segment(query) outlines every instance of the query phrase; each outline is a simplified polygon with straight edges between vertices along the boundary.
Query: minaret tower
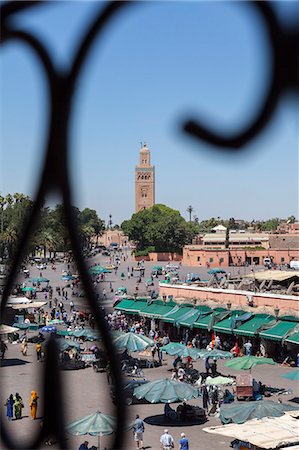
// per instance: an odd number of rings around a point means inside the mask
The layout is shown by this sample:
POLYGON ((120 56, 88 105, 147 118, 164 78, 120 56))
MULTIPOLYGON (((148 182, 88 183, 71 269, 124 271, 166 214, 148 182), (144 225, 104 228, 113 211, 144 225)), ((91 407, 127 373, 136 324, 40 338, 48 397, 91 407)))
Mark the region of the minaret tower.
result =
POLYGON ((135 169, 135 212, 151 207, 155 204, 155 167, 150 164, 150 151, 147 147, 145 142, 139 151, 140 158, 139 165, 135 169))

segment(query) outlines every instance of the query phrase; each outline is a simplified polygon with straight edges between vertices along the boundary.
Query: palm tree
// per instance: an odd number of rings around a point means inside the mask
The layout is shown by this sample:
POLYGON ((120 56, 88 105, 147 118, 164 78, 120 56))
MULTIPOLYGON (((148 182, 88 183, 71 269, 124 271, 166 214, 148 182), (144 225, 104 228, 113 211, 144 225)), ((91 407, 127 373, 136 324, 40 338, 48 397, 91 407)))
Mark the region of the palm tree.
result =
POLYGON ((8 255, 11 255, 12 251, 14 245, 17 240, 18 236, 16 230, 11 226, 10 226, 2 233, 1 234, 1 239, 4 245, 5 247, 6 245, 8 255))
POLYGON ((81 232, 82 244, 83 248, 90 248, 91 246, 91 237, 95 235, 95 231, 93 227, 89 225, 84 225, 83 227, 82 225, 81 232))
POLYGON ((189 205, 186 211, 189 213, 189 222, 191 222, 191 215, 194 209, 193 208, 191 205, 189 205))
POLYGON ((51 257, 51 252, 56 250, 57 240, 54 235, 51 231, 46 229, 41 232, 38 237, 38 244, 43 247, 44 253, 44 258, 46 258, 47 248, 49 251, 51 257))
POLYGON ((12 195, 11 194, 7 194, 9 195, 6 195, 5 200, 6 204, 8 204, 10 206, 13 204, 14 200, 12 195))

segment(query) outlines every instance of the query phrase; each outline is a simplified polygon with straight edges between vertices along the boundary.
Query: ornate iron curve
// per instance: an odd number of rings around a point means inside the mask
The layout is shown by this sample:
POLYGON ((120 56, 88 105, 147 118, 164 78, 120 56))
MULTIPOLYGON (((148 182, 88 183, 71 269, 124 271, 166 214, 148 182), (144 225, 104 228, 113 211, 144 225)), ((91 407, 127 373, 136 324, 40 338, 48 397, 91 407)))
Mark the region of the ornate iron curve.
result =
MULTIPOLYGON (((89 51, 96 37, 100 35, 105 27, 124 7, 138 2, 108 2, 104 9, 100 8, 93 22, 83 38, 69 72, 57 69, 45 49, 35 36, 14 27, 11 20, 16 14, 24 10, 41 5, 46 2, 35 1, 21 2, 14 1, 2 5, 0 9, 1 23, 1 44, 13 40, 18 40, 28 45, 37 55, 44 70, 50 96, 50 117, 47 140, 45 144, 45 159, 34 207, 26 224, 8 276, 1 305, 1 315, 4 315, 6 302, 13 285, 17 268, 21 261, 46 195, 54 191, 62 195, 65 212, 65 218, 72 244, 73 251, 84 288, 98 327, 101 331, 104 343, 108 352, 115 380, 117 404, 117 428, 113 448, 120 449, 122 442, 125 416, 120 365, 109 337, 109 331, 101 310, 98 306, 80 249, 75 222, 72 218, 72 199, 68 168, 68 138, 70 118, 72 109, 72 99, 80 72, 89 51)), ((233 136, 221 136, 194 120, 189 120, 183 125, 183 129, 192 136, 223 148, 237 149, 243 146, 255 137, 265 128, 271 117, 283 92, 292 87, 298 94, 299 78, 298 61, 299 39, 298 30, 285 30, 279 23, 270 5, 265 2, 248 2, 249 6, 255 9, 260 16, 266 30, 273 60, 272 74, 264 104, 254 120, 245 130, 236 132, 233 136)), ((62 448, 67 448, 64 432, 64 420, 63 411, 58 415, 55 407, 60 400, 60 381, 57 363, 57 350, 55 341, 50 341, 47 355, 44 391, 45 400, 44 421, 42 429, 30 448, 35 449, 40 447, 42 440, 51 434, 56 436, 62 448)), ((2 423, 0 429, 2 440, 9 449, 20 449, 24 447, 11 440, 5 427, 2 423)))

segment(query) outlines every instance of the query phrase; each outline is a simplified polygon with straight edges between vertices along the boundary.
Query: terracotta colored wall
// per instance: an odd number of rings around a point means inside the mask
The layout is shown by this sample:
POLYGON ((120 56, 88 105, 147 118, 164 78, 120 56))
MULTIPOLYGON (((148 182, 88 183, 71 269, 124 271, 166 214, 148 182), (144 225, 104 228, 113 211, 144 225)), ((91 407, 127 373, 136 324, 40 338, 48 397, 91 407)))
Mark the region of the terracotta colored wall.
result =
POLYGON ((181 261, 183 256, 175 253, 167 253, 169 252, 161 253, 157 253, 153 252, 148 254, 150 255, 146 256, 141 256, 135 257, 136 262, 137 261, 141 261, 142 259, 146 261, 152 261, 156 262, 161 261, 161 262, 165 261, 166 262, 177 261, 181 261))
POLYGON ((247 257, 252 258, 259 258, 259 264, 263 266, 263 259, 266 257, 270 257, 274 263, 279 265, 281 264, 288 263, 292 260, 299 260, 299 250, 295 249, 280 249, 258 250, 249 250, 239 249, 221 250, 193 249, 187 245, 183 250, 183 259, 182 261, 183 265, 195 266, 199 267, 200 266, 207 267, 207 263, 212 267, 217 267, 221 266, 225 267, 229 267, 229 256, 232 261, 232 265, 243 265, 247 257), (283 257, 285 261, 281 261, 283 257), (213 258, 213 262, 209 260, 213 258), (222 258, 223 262, 220 262, 222 258))
POLYGON ((237 307, 248 306, 248 296, 253 299, 254 306, 262 307, 266 306, 275 308, 277 306, 282 310, 294 310, 294 312, 298 313, 299 301, 299 297, 293 296, 259 293, 255 293, 248 291, 237 291, 225 289, 205 288, 177 285, 168 285, 161 283, 159 286, 159 295, 171 295, 175 298, 180 298, 192 299, 196 298, 200 302, 211 301, 215 301, 225 307, 228 302, 231 302, 233 307, 237 307))

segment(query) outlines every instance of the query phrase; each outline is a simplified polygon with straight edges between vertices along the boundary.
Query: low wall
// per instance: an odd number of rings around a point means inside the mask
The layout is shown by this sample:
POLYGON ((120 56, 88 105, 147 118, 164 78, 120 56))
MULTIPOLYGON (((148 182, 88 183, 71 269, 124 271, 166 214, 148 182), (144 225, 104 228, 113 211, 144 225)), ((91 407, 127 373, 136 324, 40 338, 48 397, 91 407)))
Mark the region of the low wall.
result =
POLYGON ((181 261, 182 259, 182 255, 175 253, 163 252, 155 253, 157 252, 154 252, 150 253, 146 256, 141 256, 135 257, 135 261, 142 261, 140 260, 157 262, 160 261, 168 261, 166 262, 173 261, 181 261))
POLYGON ((213 301, 225 307, 229 301, 233 307, 241 307, 248 306, 248 299, 253 300, 253 305, 256 307, 277 307, 281 310, 292 310, 296 313, 298 313, 299 303, 299 297, 292 295, 287 295, 264 293, 254 293, 250 291, 233 290, 227 289, 207 288, 194 286, 174 285, 159 283, 159 296, 165 295, 167 296, 171 295, 175 298, 197 299, 201 302, 213 301))

